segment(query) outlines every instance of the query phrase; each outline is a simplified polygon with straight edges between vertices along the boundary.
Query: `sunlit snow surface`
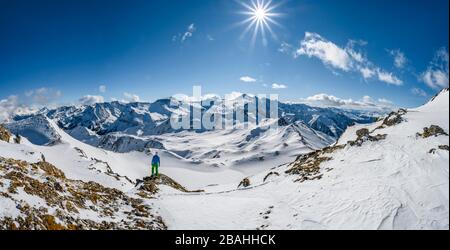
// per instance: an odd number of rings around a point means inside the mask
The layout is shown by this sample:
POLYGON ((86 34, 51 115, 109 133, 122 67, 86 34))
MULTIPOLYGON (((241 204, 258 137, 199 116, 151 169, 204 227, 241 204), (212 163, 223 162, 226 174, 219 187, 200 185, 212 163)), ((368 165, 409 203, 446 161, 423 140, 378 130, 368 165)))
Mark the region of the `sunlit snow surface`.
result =
MULTIPOLYGON (((223 131, 198 134, 185 132, 172 136, 166 135, 161 138, 166 146, 166 150, 159 150, 162 160, 161 172, 165 173, 189 189, 205 189, 203 194, 185 194, 167 187, 161 187, 157 199, 148 201, 158 212, 170 229, 393 229, 449 229, 449 151, 438 150, 433 154, 430 150, 450 143, 447 136, 432 137, 425 139, 417 137, 416 133, 431 125, 438 125, 449 133, 449 91, 442 93, 433 101, 419 108, 410 110, 404 117, 405 121, 395 126, 381 129, 377 133, 387 134, 387 140, 365 143, 360 147, 346 147, 331 154, 332 160, 321 164, 323 176, 320 180, 296 182, 297 176, 284 174, 287 164, 295 160, 296 156, 324 146, 324 140, 318 140, 307 127, 298 127, 304 137, 291 127, 275 132, 266 132, 258 138, 252 138, 250 130, 223 131), (248 176, 252 185, 245 189, 237 189, 239 182, 248 176), (263 179, 270 171, 277 171, 281 176, 272 176, 263 183, 263 179)), ((132 180, 149 175, 150 171, 149 165, 151 156, 140 152, 117 153, 90 146, 74 139, 49 120, 51 125, 60 137, 60 142, 52 146, 38 146, 24 139, 20 145, 0 141, 0 156, 34 162, 39 161, 42 153, 47 161, 64 171, 68 178, 92 181, 130 193, 135 192, 134 185, 125 178, 132 180), (117 179, 106 174, 106 165, 123 178, 117 179)), ((337 144, 344 144, 349 140, 355 139, 355 131, 363 127, 376 128, 376 125, 358 125, 347 130, 337 144)), ((1 216, 14 214, 14 209, 0 199, 1 216)))

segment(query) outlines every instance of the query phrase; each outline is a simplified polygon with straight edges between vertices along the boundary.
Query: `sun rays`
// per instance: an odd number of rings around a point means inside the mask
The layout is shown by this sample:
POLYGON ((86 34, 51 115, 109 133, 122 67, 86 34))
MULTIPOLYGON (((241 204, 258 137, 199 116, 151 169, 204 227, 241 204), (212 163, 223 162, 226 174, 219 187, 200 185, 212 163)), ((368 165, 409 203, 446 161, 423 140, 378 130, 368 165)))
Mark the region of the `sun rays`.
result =
POLYGON ((238 2, 246 9, 240 13, 249 17, 238 24, 240 25, 246 25, 246 27, 241 35, 241 39, 245 37, 250 33, 251 35, 251 45, 254 46, 258 37, 261 36, 263 45, 267 45, 267 34, 268 32, 273 39, 278 40, 276 35, 271 26, 271 25, 282 26, 274 19, 282 15, 273 11, 282 3, 272 4, 272 0, 252 0, 249 4, 241 1, 238 2))

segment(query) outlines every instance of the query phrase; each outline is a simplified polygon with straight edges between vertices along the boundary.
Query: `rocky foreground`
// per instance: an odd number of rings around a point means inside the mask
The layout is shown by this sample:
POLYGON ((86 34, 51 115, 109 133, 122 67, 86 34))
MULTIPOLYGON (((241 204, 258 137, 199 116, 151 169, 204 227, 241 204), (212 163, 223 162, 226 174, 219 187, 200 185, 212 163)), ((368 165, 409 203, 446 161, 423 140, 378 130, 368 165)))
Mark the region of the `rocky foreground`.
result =
MULTIPOLYGON (((108 188, 94 182, 86 182, 68 179, 63 172, 51 164, 43 161, 37 163, 33 163, 0 157, 0 205, 2 210, 17 215, 13 217, 5 217, 0 220, 0 229, 18 229, 22 230, 37 229, 51 230, 108 229, 167 229, 160 217, 153 214, 151 208, 145 204, 143 199, 132 197, 116 189, 108 188)), ((148 197, 153 196, 143 188, 140 192, 148 197)))

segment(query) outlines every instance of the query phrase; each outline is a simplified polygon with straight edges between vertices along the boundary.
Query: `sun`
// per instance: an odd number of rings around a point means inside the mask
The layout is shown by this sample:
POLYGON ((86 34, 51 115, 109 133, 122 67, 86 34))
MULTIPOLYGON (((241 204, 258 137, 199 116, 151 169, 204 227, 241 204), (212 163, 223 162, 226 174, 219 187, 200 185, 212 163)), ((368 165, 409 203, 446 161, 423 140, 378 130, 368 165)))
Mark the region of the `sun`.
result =
POLYGON ((262 8, 257 8, 259 9, 255 10, 253 14, 255 18, 259 20, 259 21, 267 19, 266 18, 266 10, 262 8))
POLYGON ((274 19, 282 14, 273 12, 281 3, 274 5, 272 4, 272 0, 253 0, 248 4, 244 2, 239 3, 246 9, 240 13, 249 17, 238 24, 243 25, 247 25, 241 36, 241 38, 245 37, 249 33, 251 33, 251 37, 252 45, 254 45, 258 37, 261 35, 262 41, 266 46, 267 42, 266 32, 269 32, 272 37, 277 41, 277 37, 272 28, 271 25, 282 26, 274 19))

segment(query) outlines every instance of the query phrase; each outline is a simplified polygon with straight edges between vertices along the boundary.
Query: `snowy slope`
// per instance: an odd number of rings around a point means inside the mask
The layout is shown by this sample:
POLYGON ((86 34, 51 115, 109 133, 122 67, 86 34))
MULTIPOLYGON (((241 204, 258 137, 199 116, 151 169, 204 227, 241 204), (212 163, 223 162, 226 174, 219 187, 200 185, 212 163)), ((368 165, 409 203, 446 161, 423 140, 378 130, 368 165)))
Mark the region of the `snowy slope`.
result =
MULTIPOLYGON (((143 138, 160 142, 165 146, 157 150, 162 158, 161 172, 175 180, 190 190, 203 189, 201 193, 188 193, 160 184, 159 191, 150 198, 142 198, 155 216, 161 216, 163 224, 172 229, 449 229, 449 137, 441 133, 425 138, 419 133, 435 124, 443 129, 443 133, 449 133, 449 93, 446 89, 434 99, 422 107, 392 114, 385 119, 373 124, 355 126, 348 128, 336 145, 322 149, 335 141, 330 136, 311 128, 310 124, 295 119, 287 125, 277 130, 264 130, 262 126, 254 126, 247 129, 236 128, 220 131, 207 131, 200 133, 189 131, 142 136, 126 134, 127 144, 138 143, 143 138), (250 187, 238 187, 241 180, 247 177, 250 181, 250 187), (360 133, 364 128, 368 128, 367 133, 360 133)), ((105 187, 117 189, 131 197, 136 197, 139 191, 135 186, 134 181, 149 175, 149 162, 152 154, 136 151, 118 153, 89 145, 74 138, 61 128, 55 115, 52 119, 45 118, 40 121, 37 131, 45 135, 49 133, 59 140, 55 143, 36 145, 23 137, 20 144, 0 141, 0 157, 36 163, 44 159, 63 171, 68 179, 99 183, 105 187)), ((14 207, 10 200, 0 197, 1 219, 14 215, 14 207)), ((108 115, 102 117, 108 124, 117 122, 108 115)), ((33 198, 23 194, 22 198, 35 205, 33 198)), ((163 118, 155 115, 151 118, 156 121, 163 118)), ((10 182, 4 182, 3 188, 7 188, 10 182)), ((97 216, 87 211, 88 216, 97 216)), ((109 112, 115 112, 112 106, 109 112)), ((124 207, 124 211, 132 208, 124 207)))
MULTIPOLYGON (((210 187, 205 194, 197 194, 185 195, 168 191, 160 195, 160 210, 170 229, 289 229, 449 229, 449 151, 440 149, 430 154, 430 149, 437 148, 441 145, 448 145, 449 141, 448 136, 442 135, 425 139, 419 137, 415 134, 432 125, 441 126, 448 134, 449 114, 449 90, 442 92, 435 100, 420 108, 408 111, 404 116, 404 121, 397 125, 376 130, 376 133, 388 134, 385 140, 363 143, 360 147, 347 145, 331 153, 324 153, 332 159, 321 164, 319 173, 320 179, 297 182, 298 176, 284 174, 285 170, 291 169, 296 163, 274 169, 280 176, 269 177, 265 184, 263 180, 268 172, 258 174, 250 177, 252 184, 251 189, 237 189, 237 184, 219 187, 210 187)), ((355 129, 349 129, 349 133, 355 134, 355 129)), ((372 125, 368 127, 379 127, 372 125)))
MULTIPOLYGON (((209 185, 233 183, 240 180, 250 174, 254 174, 279 165, 292 161, 298 153, 311 151, 311 146, 303 145, 299 130, 308 140, 318 137, 313 131, 299 127, 295 129, 288 127, 278 131, 272 131, 262 138, 246 140, 248 131, 244 130, 214 132, 198 134, 189 132, 169 135, 163 139, 169 147, 167 150, 158 150, 163 160, 164 172, 177 180, 183 185, 190 189, 200 189, 209 185)), ((45 146, 32 144, 24 137, 21 144, 13 144, 0 141, 0 157, 37 162, 44 156, 45 160, 57 166, 70 178, 86 181, 94 181, 106 186, 126 191, 133 187, 135 179, 141 179, 150 174, 150 164, 151 156, 143 152, 134 151, 127 153, 117 153, 88 145, 73 138, 60 128, 51 119, 45 118, 47 126, 59 139, 58 143, 51 146, 45 146)), ((328 145, 321 140, 312 143, 315 149, 328 145)), ((332 140, 324 136, 329 144, 332 140)))
MULTIPOLYGON (((279 121, 267 120, 258 125, 249 123, 247 127, 235 127, 219 130, 198 132, 187 130, 175 132, 164 128, 168 125, 166 119, 175 108, 171 106, 168 100, 161 100, 151 104, 139 103, 124 104, 116 102, 77 107, 64 107, 54 110, 43 110, 35 115, 16 117, 16 121, 6 124, 10 130, 23 136, 30 141, 28 151, 36 151, 37 155, 44 154, 48 161, 58 166, 63 165, 68 175, 88 180, 93 171, 107 172, 109 167, 117 175, 126 176, 133 181, 149 174, 150 152, 159 151, 163 154, 166 171, 188 188, 198 189, 210 185, 224 184, 239 181, 247 176, 293 161, 297 155, 327 146, 335 141, 333 137, 313 129, 306 123, 293 120, 276 129, 268 129, 266 125, 279 121), (44 140, 40 143, 31 135, 40 135, 40 138, 58 138, 44 140), (207 176, 208 182, 198 181, 207 176), (52 147, 45 147, 50 144, 56 144, 52 147), (60 155, 67 156, 62 159, 60 155), (183 178, 186 174, 189 178, 183 178)), ((133 184, 128 181, 119 185, 127 187, 133 184)), ((103 184, 108 185, 108 181, 96 180, 103 184)), ((116 182, 113 186, 118 187, 116 182)))
MULTIPOLYGON (((68 165, 53 153, 54 148, 71 156, 71 166, 82 161, 84 168, 91 168, 93 158, 107 163, 114 171, 121 175, 126 175, 132 180, 145 176, 148 172, 148 156, 140 152, 160 150, 167 158, 165 167, 177 177, 179 172, 183 172, 182 176, 189 172, 194 176, 203 176, 205 172, 225 173, 231 177, 209 178, 211 183, 203 183, 194 178, 179 180, 184 185, 193 188, 238 181, 247 176, 293 161, 297 155, 321 148, 335 142, 337 134, 341 134, 343 129, 356 121, 365 122, 373 119, 364 114, 328 109, 314 108, 299 104, 281 104, 280 110, 283 117, 283 126, 276 130, 264 128, 264 123, 259 125, 251 124, 246 128, 237 127, 211 131, 172 131, 167 120, 173 112, 182 112, 182 102, 171 102, 171 99, 165 99, 150 103, 132 103, 126 104, 118 102, 96 104, 89 106, 81 106, 63 107, 52 110, 43 109, 34 115, 17 116, 13 122, 7 124, 8 128, 15 133, 19 133, 34 144, 40 145, 57 144, 63 135, 62 143, 50 149, 46 147, 36 148, 41 151, 54 163, 68 165), (87 159, 78 160, 79 153, 74 147, 88 154, 87 159), (88 147, 80 141, 96 147, 88 147), (127 163, 132 166, 123 167, 123 163, 127 163), (115 155, 109 151, 120 153, 115 155), (50 121, 55 126, 49 126, 50 121)), ((240 94, 236 96, 236 103, 241 95, 248 102, 255 102, 255 97, 240 94)), ((69 175, 75 168, 79 172, 77 167, 69 167, 69 175)), ((102 169, 102 163, 92 164, 102 169)), ((277 122, 269 119, 266 123, 277 122)))

